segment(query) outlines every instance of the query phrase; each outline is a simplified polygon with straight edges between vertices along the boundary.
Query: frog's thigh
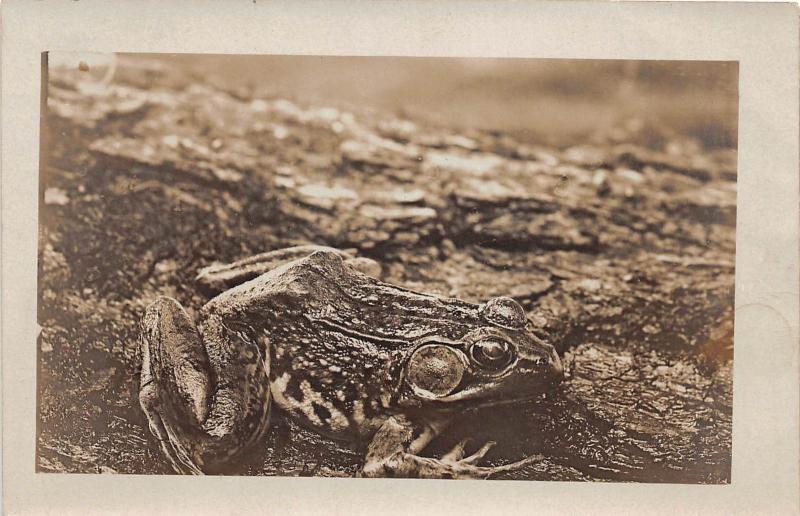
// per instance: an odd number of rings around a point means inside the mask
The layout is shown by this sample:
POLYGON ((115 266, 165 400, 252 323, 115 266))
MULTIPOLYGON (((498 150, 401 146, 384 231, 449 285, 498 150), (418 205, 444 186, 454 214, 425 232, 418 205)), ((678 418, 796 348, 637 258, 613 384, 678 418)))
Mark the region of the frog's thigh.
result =
POLYGON ((223 451, 230 455, 251 445, 261 437, 268 427, 271 399, 268 375, 270 362, 268 351, 261 348, 247 330, 224 323, 221 318, 213 316, 206 318, 203 322, 202 334, 216 383, 213 404, 203 427, 211 435, 228 441, 223 451))
POLYGON ((143 341, 143 367, 141 379, 144 403, 150 401, 147 395, 151 390, 147 388, 155 382, 162 388, 171 387, 177 395, 173 401, 179 405, 175 407, 198 423, 202 422, 207 414, 210 385, 208 376, 209 364, 199 333, 190 317, 176 300, 166 297, 161 297, 149 306, 144 317, 142 333, 143 341))
POLYGON ((199 473, 216 464, 221 464, 256 441, 268 427, 270 400, 267 376, 268 364, 261 356, 255 343, 213 318, 206 320, 201 335, 190 318, 177 301, 163 296, 148 307, 143 321, 142 336, 142 371, 139 399, 153 433, 159 440, 163 450, 177 471, 184 473, 199 473))
POLYGON ((178 472, 200 473, 195 456, 197 451, 193 446, 193 440, 186 437, 194 434, 207 416, 210 392, 209 363, 200 336, 191 319, 178 302, 171 298, 161 297, 147 308, 142 324, 141 340, 142 368, 140 384, 139 402, 148 419, 151 431, 158 439, 163 450, 178 472))

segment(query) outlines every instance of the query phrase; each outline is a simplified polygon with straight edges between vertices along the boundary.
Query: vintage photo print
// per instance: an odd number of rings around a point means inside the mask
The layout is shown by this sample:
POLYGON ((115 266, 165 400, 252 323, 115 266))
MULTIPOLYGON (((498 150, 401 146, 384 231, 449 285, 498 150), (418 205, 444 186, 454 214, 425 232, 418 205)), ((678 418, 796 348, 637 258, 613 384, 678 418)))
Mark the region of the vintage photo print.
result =
POLYGON ((739 76, 738 61, 388 57, 50 52, 43 53, 39 194, 36 472, 42 473, 185 474, 726 484, 731 483, 739 76))

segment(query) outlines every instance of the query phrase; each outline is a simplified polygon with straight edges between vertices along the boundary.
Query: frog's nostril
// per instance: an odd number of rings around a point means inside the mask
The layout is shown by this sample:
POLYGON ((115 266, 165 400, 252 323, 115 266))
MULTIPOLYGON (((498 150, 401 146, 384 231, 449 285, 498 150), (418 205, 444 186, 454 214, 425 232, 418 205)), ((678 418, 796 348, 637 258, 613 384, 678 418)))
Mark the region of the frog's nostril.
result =
POLYGON ((536 348, 529 351, 525 359, 532 367, 540 371, 547 370, 557 375, 561 374, 563 371, 563 367, 560 358, 554 349, 542 348, 536 348))

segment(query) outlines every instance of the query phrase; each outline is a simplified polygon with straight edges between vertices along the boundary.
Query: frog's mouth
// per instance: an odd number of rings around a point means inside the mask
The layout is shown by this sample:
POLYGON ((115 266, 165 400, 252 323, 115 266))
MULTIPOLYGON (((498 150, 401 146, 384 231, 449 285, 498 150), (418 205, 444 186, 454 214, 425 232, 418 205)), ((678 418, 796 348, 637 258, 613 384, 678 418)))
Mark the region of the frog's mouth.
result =
POLYGON ((453 393, 442 396, 436 396, 423 390, 412 387, 416 396, 429 403, 443 406, 458 406, 467 404, 471 407, 478 408, 523 402, 537 398, 557 385, 560 380, 556 379, 549 381, 538 382, 536 386, 526 385, 524 389, 513 387, 501 379, 497 381, 481 383, 474 385, 468 385, 460 389, 456 389, 453 393))

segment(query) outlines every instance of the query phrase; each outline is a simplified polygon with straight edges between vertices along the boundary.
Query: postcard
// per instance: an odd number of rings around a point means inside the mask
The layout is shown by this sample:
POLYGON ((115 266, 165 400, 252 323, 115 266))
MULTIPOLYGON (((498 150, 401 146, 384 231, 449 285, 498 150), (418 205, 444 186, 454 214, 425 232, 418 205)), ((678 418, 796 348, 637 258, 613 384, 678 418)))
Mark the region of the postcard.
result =
POLYGON ((4 110, 3 243, 4 481, 8 514, 55 512, 259 512, 259 507, 311 513, 437 512, 474 513, 523 506, 536 513, 798 511, 797 41, 787 37, 797 26, 796 11, 782 5, 572 4, 579 14, 566 18, 567 4, 458 4, 454 15, 427 4, 316 5, 325 21, 284 4, 231 4, 230 16, 217 19, 199 2, 196 14, 160 7, 135 19, 133 6, 45 2, 7 6, 4 110), (37 12, 61 32, 20 35, 21 24, 37 12), (598 17, 561 51, 547 36, 579 27, 595 13, 598 17), (125 25, 126 16, 145 24, 149 31, 100 32, 104 22, 125 25), (250 48, 241 43, 258 19, 270 26, 250 48), (624 14, 631 39, 618 27, 599 45, 599 27, 612 26, 624 14), (784 50, 767 59, 765 25, 784 50), (90 30, 78 43, 70 32, 81 13, 90 30), (220 34, 210 45, 204 29, 220 34))

